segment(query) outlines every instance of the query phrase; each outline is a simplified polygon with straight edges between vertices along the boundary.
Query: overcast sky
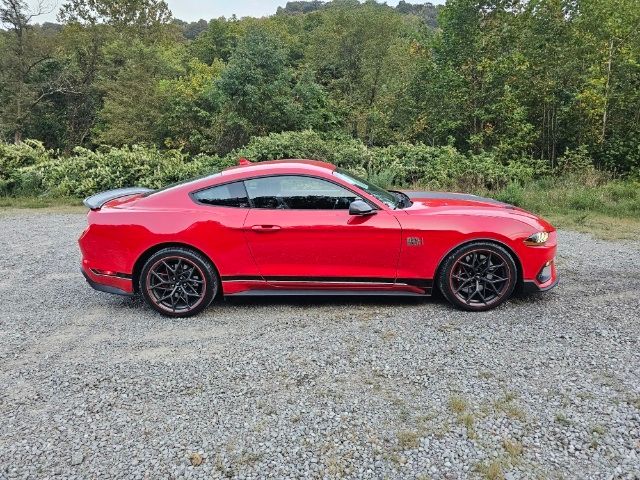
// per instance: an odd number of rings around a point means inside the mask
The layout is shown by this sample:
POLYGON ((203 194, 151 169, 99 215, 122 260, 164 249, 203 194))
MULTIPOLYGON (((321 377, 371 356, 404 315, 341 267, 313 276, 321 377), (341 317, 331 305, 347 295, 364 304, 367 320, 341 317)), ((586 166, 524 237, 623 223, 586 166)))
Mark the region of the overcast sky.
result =
MULTIPOLYGON (((197 20, 202 18, 207 20, 223 16, 229 17, 234 14, 239 17, 248 16, 260 17, 275 13, 278 6, 284 6, 288 0, 166 0, 173 13, 174 17, 187 21, 197 20)), ((55 21, 58 8, 65 0, 47 0, 50 7, 51 13, 39 17, 35 21, 39 23, 46 21, 55 21)), ((397 6, 398 0, 389 0, 385 3, 397 6)), ((431 0, 431 3, 438 4, 444 3, 444 0, 431 0)), ((421 0, 409 0, 409 3, 426 3, 421 0)), ((37 5, 38 0, 29 0, 30 5, 37 5)))

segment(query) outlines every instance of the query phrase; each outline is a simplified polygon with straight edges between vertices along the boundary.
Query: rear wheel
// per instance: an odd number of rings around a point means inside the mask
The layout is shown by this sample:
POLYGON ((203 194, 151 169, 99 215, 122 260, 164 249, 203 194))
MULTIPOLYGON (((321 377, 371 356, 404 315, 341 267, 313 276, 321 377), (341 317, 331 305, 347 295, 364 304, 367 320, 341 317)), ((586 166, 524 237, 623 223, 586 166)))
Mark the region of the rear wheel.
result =
POLYGON ((139 289, 148 305, 164 315, 174 317, 185 317, 197 314, 209 305, 218 292, 218 282, 216 273, 211 262, 200 254, 188 248, 172 247, 160 250, 149 258, 142 269, 139 282, 139 289))
POLYGON ((479 311, 488 310, 497 306, 509 298, 512 294, 517 282, 517 271, 515 263, 510 253, 501 246, 486 242, 474 242, 458 249, 446 258, 439 273, 438 282, 439 287, 445 297, 453 304, 459 308, 472 311, 479 311))

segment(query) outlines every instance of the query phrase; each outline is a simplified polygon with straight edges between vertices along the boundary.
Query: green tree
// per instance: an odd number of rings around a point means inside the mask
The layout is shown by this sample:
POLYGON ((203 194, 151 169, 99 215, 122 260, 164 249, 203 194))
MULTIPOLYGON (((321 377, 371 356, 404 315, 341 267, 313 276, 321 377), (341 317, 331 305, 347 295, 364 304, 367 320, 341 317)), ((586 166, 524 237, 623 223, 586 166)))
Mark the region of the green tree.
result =
POLYGON ((32 20, 45 12, 40 4, 35 11, 30 11, 24 0, 0 0, 0 25, 7 27, 6 31, 0 30, 0 129, 6 135, 10 135, 15 143, 19 143, 37 107, 56 93, 66 91, 66 85, 62 82, 54 65, 55 34, 33 26, 32 20))
POLYGON ((608 138, 624 136, 625 131, 637 131, 640 126, 640 91, 637 86, 640 76, 640 9, 637 0, 607 0, 606 2, 593 0, 581 0, 576 7, 576 33, 583 47, 582 58, 589 60, 588 67, 582 88, 577 98, 582 111, 588 124, 590 137, 596 139, 599 144, 605 144, 608 138))
POLYGON ((319 82, 328 89, 335 108, 339 111, 350 134, 363 140, 368 144, 384 143, 389 140, 388 124, 394 113, 400 85, 405 83, 411 65, 407 61, 411 52, 410 24, 391 8, 370 1, 361 6, 358 2, 334 2, 329 7, 315 14, 317 24, 311 33, 306 58, 316 73, 319 82))
POLYGON ((296 76, 295 72, 287 65, 288 52, 278 38, 261 28, 250 29, 231 57, 228 65, 215 86, 222 98, 222 108, 220 112, 220 150, 226 151, 246 143, 251 136, 283 131, 316 128, 322 129, 332 124, 330 112, 326 111, 326 103, 322 89, 307 75, 296 76))
POLYGON ((160 80, 158 87, 158 91, 161 108, 161 114, 157 121, 158 131, 163 145, 170 148, 179 148, 193 153, 210 152, 215 152, 218 140, 217 119, 221 109, 219 93, 213 88, 214 83, 220 76, 224 68, 224 62, 215 59, 210 66, 195 59, 191 59, 188 64, 186 74, 177 78, 160 80))
POLYGON ((190 46, 191 53, 204 63, 211 65, 217 58, 227 62, 237 42, 238 34, 236 24, 238 22, 233 20, 229 21, 223 18, 211 20, 208 24, 207 28, 197 36, 190 46))
POLYGON ((133 28, 145 30, 154 28, 169 23, 171 19, 171 13, 165 0, 67 0, 60 9, 59 18, 66 22, 76 22, 91 25, 95 25, 99 23, 105 23, 119 29, 133 28))
POLYGON ((98 115, 96 130, 97 142, 117 146, 140 143, 155 143, 159 140, 157 120, 161 115, 161 96, 158 88, 160 80, 175 78, 184 72, 182 62, 184 47, 178 44, 168 46, 160 44, 146 45, 141 41, 137 40, 132 42, 115 41, 105 47, 105 62, 109 68, 101 75, 100 83, 103 93, 103 106, 98 115))

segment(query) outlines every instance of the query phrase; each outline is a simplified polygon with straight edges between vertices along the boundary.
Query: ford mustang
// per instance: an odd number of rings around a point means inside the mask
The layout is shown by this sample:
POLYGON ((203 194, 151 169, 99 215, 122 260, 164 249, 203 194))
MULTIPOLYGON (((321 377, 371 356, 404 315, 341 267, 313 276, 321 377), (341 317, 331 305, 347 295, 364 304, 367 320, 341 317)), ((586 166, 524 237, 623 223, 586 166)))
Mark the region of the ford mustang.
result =
POLYGON ((512 205, 475 195, 411 191, 387 191, 330 164, 308 160, 285 160, 251 163, 242 158, 239 165, 215 174, 162 189, 126 188, 106 191, 87 198, 88 226, 79 239, 82 256, 82 272, 89 284, 97 290, 124 295, 141 295, 150 307, 167 316, 182 317, 202 312, 216 297, 259 295, 391 295, 428 296, 437 288, 450 303, 464 310, 479 311, 497 307, 517 290, 544 291, 556 285, 556 229, 545 220, 512 205))

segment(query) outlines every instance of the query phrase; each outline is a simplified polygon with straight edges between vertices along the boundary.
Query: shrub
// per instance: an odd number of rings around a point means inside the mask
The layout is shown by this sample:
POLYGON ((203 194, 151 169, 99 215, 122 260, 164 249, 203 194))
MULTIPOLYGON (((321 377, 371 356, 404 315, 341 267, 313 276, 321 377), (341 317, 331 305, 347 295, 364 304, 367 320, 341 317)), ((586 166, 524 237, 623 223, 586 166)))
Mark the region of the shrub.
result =
POLYGON ((525 191, 523 187, 520 183, 516 182, 511 182, 502 190, 498 191, 495 197, 498 200, 510 204, 521 207, 525 202, 524 195, 525 197, 525 191))
POLYGON ((505 164, 499 161, 495 155, 487 152, 475 155, 466 155, 459 152, 452 146, 434 147, 421 144, 401 144, 372 150, 373 158, 368 169, 370 177, 384 170, 396 172, 395 179, 398 186, 411 187, 421 186, 436 189, 455 189, 467 191, 502 188, 512 181, 525 182, 534 177, 540 168, 535 162, 516 161, 505 164))
POLYGON ((235 159, 242 156, 253 161, 260 161, 278 159, 312 159, 330 162, 340 167, 358 170, 362 172, 363 168, 369 161, 370 153, 366 146, 360 141, 347 137, 323 134, 310 130, 299 132, 274 133, 261 137, 253 137, 247 146, 230 153, 227 157, 235 159))
POLYGON ((375 182, 385 186, 415 187, 419 186, 437 189, 453 189, 471 190, 481 188, 502 188, 511 181, 524 182, 546 171, 541 162, 519 160, 504 164, 492 153, 484 153, 477 155, 464 155, 451 146, 437 147, 428 146, 420 143, 416 144, 403 143, 387 147, 377 147, 367 148, 361 141, 346 137, 335 136, 309 131, 271 134, 264 137, 254 137, 246 147, 232 152, 229 157, 244 157, 256 161, 284 158, 307 158, 327 161, 361 175, 365 175, 375 182))
POLYGON ((156 149, 139 146, 118 148, 108 148, 94 152, 80 147, 75 149, 72 156, 39 161, 25 167, 16 169, 13 177, 14 181, 10 190, 5 192, 16 195, 28 193, 32 194, 43 193, 53 196, 83 197, 99 191, 128 186, 138 186, 156 188, 194 176, 217 171, 227 164, 218 157, 199 156, 190 158, 178 150, 160 151, 156 149))
POLYGON ((589 154, 587 146, 582 145, 575 149, 566 149, 564 154, 558 159, 558 168, 561 173, 587 173, 594 170, 593 162, 589 154))
POLYGON ((28 141, 18 145, 0 143, 0 195, 82 197, 104 190, 127 186, 159 187, 196 176, 213 173, 236 163, 240 156, 256 161, 284 158, 307 158, 327 161, 364 176, 385 187, 427 188, 438 190, 455 190, 481 193, 494 192, 501 201, 524 206, 542 206, 556 202, 577 210, 623 205, 626 212, 636 212, 640 201, 635 184, 628 182, 611 182, 611 176, 594 169, 584 150, 567 151, 556 172, 551 172, 546 162, 530 159, 517 159, 503 163, 492 151, 465 155, 452 146, 435 147, 419 143, 415 144, 403 143, 386 147, 367 147, 358 139, 310 131, 286 132, 254 138, 245 146, 223 157, 202 155, 190 156, 180 150, 164 150, 136 145, 122 148, 103 147, 95 151, 77 147, 68 157, 48 150, 40 142, 28 141), (538 193, 549 191, 549 195, 531 195, 532 188, 538 193), (591 188, 582 193, 575 185, 591 188))
POLYGON ((38 192, 39 179, 24 171, 28 168, 38 164, 45 164, 51 161, 53 157, 53 152, 46 149, 41 142, 33 140, 28 140, 17 145, 7 144, 0 142, 0 195, 7 195, 15 193, 20 194, 32 194, 38 192))

